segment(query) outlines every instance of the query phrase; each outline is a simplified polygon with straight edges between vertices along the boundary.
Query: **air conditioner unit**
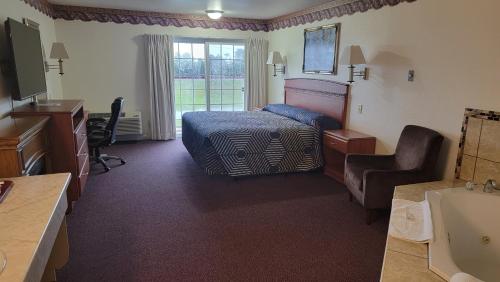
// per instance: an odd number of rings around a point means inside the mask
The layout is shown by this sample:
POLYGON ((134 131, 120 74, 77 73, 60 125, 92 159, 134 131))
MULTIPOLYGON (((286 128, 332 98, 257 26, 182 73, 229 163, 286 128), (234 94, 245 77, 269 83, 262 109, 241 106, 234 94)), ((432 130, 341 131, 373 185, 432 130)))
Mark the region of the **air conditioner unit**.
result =
MULTIPOLYGON (((116 141, 135 141, 144 139, 143 133, 142 120, 142 116, 141 112, 122 112, 117 123, 116 136, 116 141)), ((109 120, 111 113, 90 113, 88 118, 103 118, 109 120)))

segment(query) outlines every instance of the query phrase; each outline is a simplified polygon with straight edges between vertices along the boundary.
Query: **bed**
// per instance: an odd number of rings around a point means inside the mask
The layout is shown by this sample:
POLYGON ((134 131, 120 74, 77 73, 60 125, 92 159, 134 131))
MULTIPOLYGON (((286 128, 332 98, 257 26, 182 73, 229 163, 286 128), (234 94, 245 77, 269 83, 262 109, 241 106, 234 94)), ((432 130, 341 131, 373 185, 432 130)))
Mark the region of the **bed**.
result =
POLYGON ((182 140, 186 148, 198 165, 209 175, 228 175, 236 177, 241 176, 312 171, 323 166, 321 139, 322 131, 328 129, 339 129, 344 127, 345 121, 348 91, 348 85, 332 81, 309 79, 286 79, 285 84, 285 103, 281 105, 269 105, 261 111, 237 112, 195 112, 185 113, 182 117, 182 140))

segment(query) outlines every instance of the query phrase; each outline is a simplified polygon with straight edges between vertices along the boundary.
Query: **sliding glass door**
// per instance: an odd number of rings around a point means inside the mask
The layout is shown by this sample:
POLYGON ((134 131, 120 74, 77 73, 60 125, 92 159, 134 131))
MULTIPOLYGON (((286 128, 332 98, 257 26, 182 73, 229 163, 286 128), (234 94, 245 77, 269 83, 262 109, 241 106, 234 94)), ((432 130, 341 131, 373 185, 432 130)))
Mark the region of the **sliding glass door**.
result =
POLYGON ((175 99, 176 121, 177 133, 180 134, 182 124, 181 118, 183 113, 195 111, 243 111, 245 107, 244 89, 245 69, 245 47, 243 43, 239 42, 221 42, 191 39, 191 40, 182 39, 174 42, 174 49, 175 85, 175 99))
POLYGON ((214 111, 244 111, 244 73, 245 69, 244 52, 244 45, 208 43, 209 54, 208 59, 210 83, 210 105, 209 110, 214 111))

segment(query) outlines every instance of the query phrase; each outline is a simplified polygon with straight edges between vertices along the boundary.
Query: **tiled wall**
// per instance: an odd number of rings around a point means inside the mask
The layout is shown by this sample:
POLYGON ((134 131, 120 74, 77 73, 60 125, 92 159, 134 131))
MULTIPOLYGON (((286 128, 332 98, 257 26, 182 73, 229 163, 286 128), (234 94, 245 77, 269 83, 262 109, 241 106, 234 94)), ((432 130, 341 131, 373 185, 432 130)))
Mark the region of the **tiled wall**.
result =
POLYGON ((457 162, 457 177, 464 180, 471 181, 482 185, 488 179, 494 179, 500 182, 500 128, 499 113, 476 110, 466 110, 466 115, 464 120, 463 135, 457 162))

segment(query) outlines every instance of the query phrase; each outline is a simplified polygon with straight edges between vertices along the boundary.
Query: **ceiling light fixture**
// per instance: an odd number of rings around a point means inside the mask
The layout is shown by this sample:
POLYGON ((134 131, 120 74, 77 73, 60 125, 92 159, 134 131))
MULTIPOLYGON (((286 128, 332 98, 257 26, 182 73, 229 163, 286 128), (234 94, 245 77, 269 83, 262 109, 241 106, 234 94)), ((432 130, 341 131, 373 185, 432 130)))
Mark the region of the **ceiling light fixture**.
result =
POLYGON ((224 12, 221 10, 207 10, 205 11, 208 17, 214 20, 216 20, 220 18, 221 18, 221 17, 224 12))

